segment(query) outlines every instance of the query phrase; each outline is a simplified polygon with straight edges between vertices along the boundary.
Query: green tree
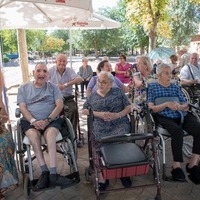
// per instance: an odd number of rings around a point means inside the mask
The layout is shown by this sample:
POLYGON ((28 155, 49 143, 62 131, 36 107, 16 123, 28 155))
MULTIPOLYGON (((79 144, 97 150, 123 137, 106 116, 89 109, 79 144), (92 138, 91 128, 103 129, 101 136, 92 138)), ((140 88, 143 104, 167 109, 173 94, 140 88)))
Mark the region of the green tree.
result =
POLYGON ((63 52, 66 52, 66 50, 69 50, 69 41, 68 43, 69 37, 69 30, 56 30, 54 31, 50 34, 50 35, 56 38, 63 39, 64 42, 65 40, 65 44, 63 46, 63 52))
POLYGON ((170 18, 169 25, 171 29, 172 38, 168 42, 174 46, 188 45, 190 42, 193 35, 198 33, 199 18, 198 17, 197 13, 199 7, 198 7, 194 5, 188 1, 182 0, 170 0, 169 9, 169 14, 170 18))
POLYGON ((51 36, 47 36, 43 41, 41 45, 39 50, 43 52, 49 53, 60 52, 62 51, 63 47, 63 46, 65 43, 66 42, 62 39, 55 38, 51 36))
MULTIPOLYGON (((168 4, 168 0, 126 0, 127 6, 127 10, 126 15, 130 23, 134 24, 135 25, 141 25, 147 34, 149 38, 149 50, 150 50, 156 47, 157 37, 158 33, 158 29, 162 30, 167 27, 168 12, 167 9, 168 4)), ((169 29, 165 29, 165 32, 160 32, 162 33, 166 36, 169 34, 167 30, 169 29)))
POLYGON ((101 52, 105 49, 109 52, 120 48, 121 40, 120 36, 119 38, 118 30, 117 29, 113 29, 111 30, 90 30, 78 31, 74 33, 74 45, 76 48, 84 51, 94 49, 95 53, 95 56, 98 57, 100 52, 101 52), (115 40, 115 43, 111 42, 115 40))
POLYGON ((17 39, 16 30, 3 30, 0 32, 1 34, 1 38, 3 46, 2 49, 4 54, 7 53, 14 53, 18 52, 17 43, 17 39))

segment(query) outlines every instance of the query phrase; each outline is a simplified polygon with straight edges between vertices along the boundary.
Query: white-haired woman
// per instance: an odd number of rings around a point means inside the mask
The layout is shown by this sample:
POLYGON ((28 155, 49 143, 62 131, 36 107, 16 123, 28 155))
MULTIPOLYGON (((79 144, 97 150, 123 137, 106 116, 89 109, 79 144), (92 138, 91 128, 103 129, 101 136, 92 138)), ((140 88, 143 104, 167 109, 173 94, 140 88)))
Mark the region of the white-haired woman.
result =
MULTIPOLYGON (((83 106, 83 114, 89 115, 89 107, 91 107, 93 112, 94 117, 93 124, 93 133, 96 138, 101 138, 105 136, 116 135, 123 135, 130 132, 130 123, 127 114, 131 112, 131 107, 129 102, 126 96, 122 90, 118 88, 113 88, 112 86, 114 81, 114 77, 111 73, 106 71, 103 71, 98 74, 97 81, 97 87, 98 87, 97 91, 91 94, 86 100, 83 106)), ((110 182, 104 180, 100 176, 99 190, 105 190, 110 182)), ((121 178, 121 180, 124 187, 130 187, 132 183, 131 179, 129 177, 121 178)))

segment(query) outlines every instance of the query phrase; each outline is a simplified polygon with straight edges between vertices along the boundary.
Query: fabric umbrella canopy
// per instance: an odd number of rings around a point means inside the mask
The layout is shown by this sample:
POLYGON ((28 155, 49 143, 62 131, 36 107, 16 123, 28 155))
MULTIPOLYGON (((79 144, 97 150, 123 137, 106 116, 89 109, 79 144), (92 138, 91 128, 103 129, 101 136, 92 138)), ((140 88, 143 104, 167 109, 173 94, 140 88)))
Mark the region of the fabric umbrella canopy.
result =
POLYGON ((82 19, 87 18, 92 10, 92 4, 91 0, 84 0, 84 2, 79 0, 22 0, 0 0, 0 29, 23 29, 42 28, 44 24, 53 23, 55 22, 55 25, 59 20, 63 21, 67 18, 71 18, 82 19))
POLYGON ((162 47, 158 47, 160 48, 156 48, 151 51, 150 52, 148 55, 150 58, 150 59, 154 60, 158 59, 163 60, 168 59, 171 55, 176 54, 174 50, 172 48, 162 47))
POLYGON ((83 1, 77 0, 0 0, 0 30, 7 29, 17 29, 18 45, 19 58, 20 64, 22 71, 22 76, 23 82, 29 82, 28 60, 28 56, 26 42, 26 38, 25 29, 32 29, 43 28, 52 23, 56 23, 58 21, 65 21, 66 18, 74 19, 75 17, 78 21, 79 17, 81 19, 88 18, 92 10, 92 0, 81 0, 83 1))
MULTIPOLYGON (((92 1, 90 0, 51 0, 23 0, 19 1, 11 0, 0 0, 0 29, 18 29, 18 44, 20 64, 22 69, 23 82, 29 82, 28 59, 26 43, 25 29, 69 29, 70 31, 76 29, 103 29, 116 28, 120 27, 120 23, 115 21, 93 13, 92 10, 92 1)), ((71 47, 71 35, 70 33, 70 49, 71 47)), ((70 50, 70 61, 71 59, 71 48, 70 50)))

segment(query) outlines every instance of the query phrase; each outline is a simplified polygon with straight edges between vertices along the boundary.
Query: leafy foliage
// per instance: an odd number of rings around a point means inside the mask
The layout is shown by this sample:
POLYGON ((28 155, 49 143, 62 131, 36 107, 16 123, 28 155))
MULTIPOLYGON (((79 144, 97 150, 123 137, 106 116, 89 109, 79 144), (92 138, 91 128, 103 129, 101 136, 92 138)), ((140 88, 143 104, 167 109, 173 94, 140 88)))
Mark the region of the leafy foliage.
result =
POLYGON ((169 13, 171 20, 170 18, 169 25, 171 29, 172 35, 172 36, 169 42, 172 45, 177 46, 184 45, 188 45, 190 42, 193 35, 198 33, 198 27, 199 21, 198 17, 197 12, 198 7, 197 7, 188 1, 182 0, 171 0, 169 6, 169 13))
MULTIPOLYGON (((150 38, 149 43, 149 50, 154 49, 156 45, 156 41, 158 29, 159 28, 162 30, 163 25, 165 27, 167 22, 166 20, 168 19, 167 10, 168 0, 126 0, 127 4, 127 13, 126 15, 129 21, 134 25, 141 25, 144 29, 144 30, 150 38)), ((167 34, 167 30, 163 33, 167 34)), ((162 33, 162 31, 159 32, 162 33)))

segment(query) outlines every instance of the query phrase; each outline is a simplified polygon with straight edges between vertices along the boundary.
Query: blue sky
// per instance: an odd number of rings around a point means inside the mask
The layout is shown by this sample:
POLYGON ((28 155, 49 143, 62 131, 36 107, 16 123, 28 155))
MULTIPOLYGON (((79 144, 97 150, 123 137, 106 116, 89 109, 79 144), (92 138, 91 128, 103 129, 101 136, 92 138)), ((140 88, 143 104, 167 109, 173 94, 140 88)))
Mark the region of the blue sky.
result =
POLYGON ((96 12, 99 8, 108 7, 113 7, 117 5, 118 0, 92 0, 93 6, 93 8, 96 12))

